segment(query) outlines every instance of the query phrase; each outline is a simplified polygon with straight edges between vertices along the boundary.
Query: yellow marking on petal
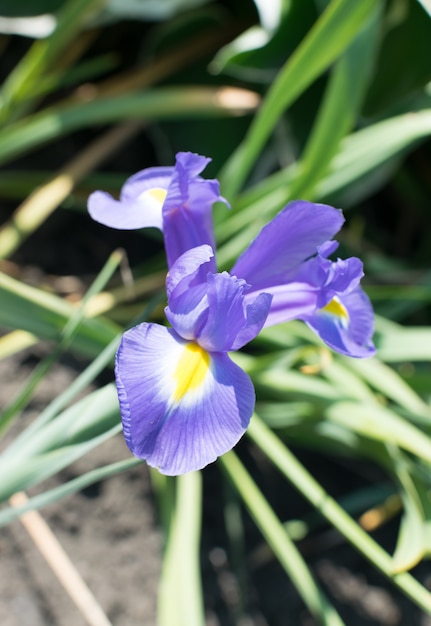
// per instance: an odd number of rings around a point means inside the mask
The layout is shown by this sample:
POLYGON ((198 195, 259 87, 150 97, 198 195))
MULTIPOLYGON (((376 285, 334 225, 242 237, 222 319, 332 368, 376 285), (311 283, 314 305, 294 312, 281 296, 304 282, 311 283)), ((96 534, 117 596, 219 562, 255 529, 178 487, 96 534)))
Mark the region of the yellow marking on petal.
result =
POLYGON ((338 317, 343 318, 347 320, 350 318, 346 309, 337 298, 333 298, 330 302, 321 309, 321 311, 329 313, 338 317))
POLYGON ((148 196, 149 195, 154 199, 162 204, 163 204, 167 194, 167 190, 160 188, 152 188, 148 190, 147 189, 148 196))
POLYGON ((197 389, 202 385, 209 369, 210 357, 208 353, 198 345, 194 343, 190 343, 185 346, 176 368, 173 376, 176 382, 176 388, 174 392, 174 399, 177 403, 190 391, 197 389))

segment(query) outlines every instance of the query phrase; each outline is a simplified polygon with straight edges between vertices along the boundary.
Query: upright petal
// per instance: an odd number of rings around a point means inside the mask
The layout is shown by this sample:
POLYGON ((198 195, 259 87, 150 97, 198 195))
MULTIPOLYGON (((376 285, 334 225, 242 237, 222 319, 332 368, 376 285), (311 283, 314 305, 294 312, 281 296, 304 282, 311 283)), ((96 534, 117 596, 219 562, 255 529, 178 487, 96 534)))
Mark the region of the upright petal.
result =
POLYGON ((182 338, 190 340, 196 339, 199 329, 204 325, 208 315, 207 287, 206 280, 209 268, 209 262, 213 255, 212 249, 206 244, 187 251, 180 256, 169 270, 166 282, 168 299, 168 305, 165 309, 165 313, 168 320, 182 338))
POLYGON ((199 344, 209 351, 225 352, 238 349, 253 339, 257 335, 264 325, 271 301, 271 296, 267 294, 261 294, 253 299, 247 306, 244 300, 244 293, 249 287, 244 280, 231 276, 226 272, 219 274, 209 274, 207 281, 207 291, 208 317, 196 337, 199 344))
POLYGON ((253 291, 263 291, 272 286, 283 284, 286 280, 286 276, 300 264, 310 257, 316 254, 318 249, 340 229, 344 221, 341 211, 327 205, 310 203, 306 201, 299 200, 290 203, 269 223, 264 227, 255 239, 239 258, 232 269, 232 274, 244 279, 252 285, 253 291))
MULTIPOLYGON (((163 230, 169 267, 186 251, 203 244, 209 244, 215 251, 215 244, 212 211, 213 204, 218 201, 227 202, 220 196, 218 180, 206 180, 198 176, 211 159, 192 153, 179 153, 163 210, 163 230)), ((215 259, 210 262, 212 272, 216 270, 215 259)))
POLYGON ((201 469, 234 446, 247 428, 255 403, 254 389, 249 377, 224 354, 210 354, 195 344, 183 341, 173 330, 157 325, 144 323, 130 330, 124 334, 116 359, 116 377, 125 439, 132 452, 166 475, 176 475, 201 469))
POLYGON ((186 251, 177 259, 170 269, 167 276, 166 285, 168 298, 175 298, 195 285, 200 275, 199 269, 204 265, 207 274, 209 270, 208 262, 214 255, 212 248, 208 245, 202 245, 186 251))
POLYGON ((348 293, 333 298, 325 307, 316 310, 313 314, 301 317, 307 324, 329 347, 342 354, 352 357, 363 358, 373 356, 376 351, 372 341, 374 318, 372 307, 367 295, 363 292, 362 288, 358 286, 348 293))
POLYGON ((317 257, 316 261, 326 275, 326 279, 321 288, 317 304, 319 308, 323 307, 335 297, 350 292, 359 285, 360 281, 364 274, 362 261, 354 256, 344 260, 339 259, 335 262, 317 257))

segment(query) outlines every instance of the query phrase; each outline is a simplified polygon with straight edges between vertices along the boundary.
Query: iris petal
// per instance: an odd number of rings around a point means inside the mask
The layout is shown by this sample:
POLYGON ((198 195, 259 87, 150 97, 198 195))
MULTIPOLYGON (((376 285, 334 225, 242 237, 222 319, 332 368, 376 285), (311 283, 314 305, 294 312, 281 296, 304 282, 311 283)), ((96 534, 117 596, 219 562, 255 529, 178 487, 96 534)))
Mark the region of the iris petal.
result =
POLYGON ((359 286, 349 293, 338 297, 335 305, 331 302, 323 308, 318 310, 313 315, 301 317, 309 327, 330 347, 340 353, 352 357, 362 358, 374 356, 376 350, 372 341, 374 317, 371 304, 367 296, 359 286))
POLYGON ((128 202, 132 201, 143 193, 152 188, 159 188, 167 190, 169 186, 174 170, 174 166, 169 166, 167 167, 155 167, 147 168, 136 173, 127 179, 121 190, 120 197, 121 202, 128 202))
POLYGON ((108 227, 124 230, 131 230, 149 227, 162 228, 162 210, 163 202, 153 195, 147 192, 142 192, 142 194, 134 199, 126 202, 115 200, 110 194, 100 191, 96 191, 91 194, 88 200, 88 209, 91 216, 94 220, 108 227))
POLYGON ((271 300, 271 295, 265 294, 255 295, 251 303, 246 305, 244 299, 244 293, 249 287, 244 281, 231 276, 226 271, 221 274, 209 274, 207 281, 208 318, 198 337, 199 343, 211 351, 224 352, 238 349, 256 337, 263 326, 268 313, 271 300))
POLYGON ((171 329, 154 324, 145 323, 126 331, 116 357, 116 378, 125 438, 131 451, 165 474, 176 475, 200 469, 234 446, 246 430, 254 407, 255 399, 253 386, 247 374, 232 362, 226 354, 208 354, 208 364, 196 357, 196 351, 189 349, 190 344, 184 341, 171 329), (178 377, 178 368, 184 371, 184 362, 190 357, 193 362, 179 384, 178 377), (197 370, 198 384, 183 379, 197 370))
POLYGON ((88 209, 92 218, 96 221, 110 227, 123 230, 129 230, 150 227, 162 228, 162 207, 175 167, 153 167, 138 172, 126 180, 120 194, 120 200, 115 200, 109 193, 98 191, 91 194, 88 200, 88 209), (152 190, 159 190, 158 194, 151 193, 152 190), (160 190, 166 193, 160 195, 160 190))
POLYGON ((316 254, 318 248, 334 235, 341 227, 344 221, 341 211, 327 205, 316 204, 300 200, 290 203, 269 223, 263 228, 255 239, 239 258, 232 269, 232 274, 244 279, 252 285, 253 291, 265 291, 268 287, 282 284, 286 282, 286 276, 300 264, 310 257, 316 254))
MULTIPOLYGON (((166 201, 163 208, 163 230, 169 267, 185 252, 190 249, 207 243, 215 250, 215 243, 212 213, 212 207, 215 202, 220 201, 227 202, 220 196, 218 180, 205 180, 198 175, 211 160, 197 154, 184 152, 177 154, 177 160, 170 184, 166 201)), ((216 272, 215 260, 211 259, 210 264, 211 271, 216 272)))
MULTIPOLYGON (((214 256, 213 251, 208 245, 202 245, 184 252, 176 261, 170 269, 167 276, 166 285, 168 298, 176 298, 196 284, 196 280, 200 275, 199 269, 210 260, 214 256)), ((205 272, 208 273, 208 268, 205 272)))

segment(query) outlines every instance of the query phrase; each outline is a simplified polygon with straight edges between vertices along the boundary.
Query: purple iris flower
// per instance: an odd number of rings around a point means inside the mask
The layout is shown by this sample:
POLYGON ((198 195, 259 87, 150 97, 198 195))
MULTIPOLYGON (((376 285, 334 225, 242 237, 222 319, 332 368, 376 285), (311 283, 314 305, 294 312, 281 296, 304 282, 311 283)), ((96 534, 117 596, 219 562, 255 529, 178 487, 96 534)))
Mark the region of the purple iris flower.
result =
MULTIPOLYGON (((129 230, 154 227, 163 231, 169 268, 186 250, 206 243, 215 249, 215 244, 212 214, 212 207, 215 202, 220 201, 228 205, 227 201, 219 194, 219 181, 204 179, 199 175, 212 159, 188 152, 182 152, 177 154, 175 167, 151 167, 136 173, 126 181, 122 188, 119 200, 115 200, 110 194, 102 191, 93 192, 88 199, 88 210, 93 219, 107 226, 123 230, 129 230)), ((212 264, 215 271, 215 259, 212 264)))
POLYGON ((119 228, 162 227, 170 270, 166 280, 168 304, 165 310, 171 328, 145 322, 124 333, 116 358, 116 378, 125 438, 131 451, 165 474, 176 475, 200 469, 234 446, 246 430, 255 405, 254 387, 248 375, 229 359, 228 353, 239 349, 254 338, 263 327, 300 318, 334 350, 353 357, 373 356, 373 313, 369 300, 359 285, 363 272, 361 260, 354 258, 332 261, 327 258, 339 245, 331 240, 345 221, 341 212, 329 206, 302 201, 292 202, 267 224, 239 258, 230 272, 216 273, 210 205, 221 198, 216 181, 204 181, 198 176, 208 160, 196 155, 180 153, 175 168, 151 168, 132 177, 125 185, 119 203, 100 191, 90 197, 90 212, 98 221, 119 228), (146 197, 155 188, 166 191, 156 210, 146 197))
POLYGON ((163 473, 170 475, 177 475, 202 468, 233 447, 244 433, 249 423, 255 404, 254 387, 248 375, 230 359, 227 353, 240 348, 258 334, 265 322, 272 298, 267 294, 258 294, 247 306, 243 301, 248 287, 245 281, 226 273, 207 272, 214 252, 207 244, 185 252, 170 269, 167 279, 168 306, 165 313, 173 328, 150 323, 141 324, 124 333, 116 358, 116 379, 125 439, 132 452, 163 473), (199 282, 204 267, 207 277, 205 282, 199 282))

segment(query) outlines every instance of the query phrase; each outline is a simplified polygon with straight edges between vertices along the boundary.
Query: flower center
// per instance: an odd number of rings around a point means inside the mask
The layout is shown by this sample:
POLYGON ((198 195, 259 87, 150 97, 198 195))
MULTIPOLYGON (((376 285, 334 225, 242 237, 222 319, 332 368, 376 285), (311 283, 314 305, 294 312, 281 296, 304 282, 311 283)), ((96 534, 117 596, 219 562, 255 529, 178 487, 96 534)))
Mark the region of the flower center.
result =
POLYGON ((187 393, 200 387, 204 381, 209 368, 210 358, 209 354, 205 350, 195 343, 190 342, 185 346, 174 373, 174 378, 176 382, 176 387, 174 393, 174 400, 178 403, 187 393))

